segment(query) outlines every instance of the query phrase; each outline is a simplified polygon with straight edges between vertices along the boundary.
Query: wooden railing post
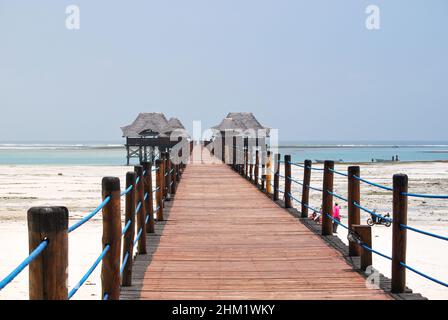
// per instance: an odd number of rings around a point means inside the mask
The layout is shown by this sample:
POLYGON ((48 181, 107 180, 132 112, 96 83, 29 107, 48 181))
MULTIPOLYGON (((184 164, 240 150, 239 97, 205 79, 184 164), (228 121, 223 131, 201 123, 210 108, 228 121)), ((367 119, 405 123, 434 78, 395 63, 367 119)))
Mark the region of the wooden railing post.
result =
MULTIPOLYGON (((353 229, 354 232, 359 235, 361 242, 363 243, 370 248, 372 248, 372 240, 371 227, 366 225, 352 225, 353 229)), ((372 252, 360 246, 353 242, 353 244, 359 247, 360 249, 360 266, 361 270, 366 271, 367 267, 371 266, 372 264, 372 252)), ((352 243, 351 240, 350 243, 352 243)))
POLYGON ((271 151, 267 151, 266 171, 266 192, 269 196, 272 192, 272 155, 271 151))
POLYGON ((258 186, 259 172, 259 150, 256 150, 255 154, 255 158, 254 175, 254 179, 253 183, 257 186, 258 186))
POLYGON ((225 144, 225 134, 224 132, 220 132, 222 133, 221 139, 221 143, 222 151, 221 149, 222 155, 222 159, 223 163, 226 163, 226 159, 225 144))
POLYGON ((244 163, 245 161, 244 167, 245 165, 244 171, 244 175, 247 180, 249 177, 249 161, 248 148, 249 147, 245 146, 244 153, 244 163))
POLYGON ((172 169, 170 180, 172 181, 170 182, 171 184, 170 192, 173 196, 176 192, 176 165, 170 159, 170 163, 171 171, 172 169))
POLYGON ((291 156, 289 155, 285 155, 284 158, 284 171, 285 175, 284 190, 285 204, 285 208, 292 208, 291 195, 290 197, 291 191, 291 156))
POLYGON ((237 141, 236 143, 237 137, 234 135, 232 138, 233 145, 232 146, 233 153, 232 154, 232 166, 233 170, 237 171, 237 141))
POLYGON ((136 194, 136 190, 135 181, 137 176, 135 172, 128 172, 126 175, 126 189, 128 189, 131 185, 132 187, 131 191, 126 194, 125 199, 125 226, 130 220, 131 222, 126 232, 123 237, 123 263, 125 258, 126 254, 128 255, 126 264, 123 270, 122 277, 122 286, 132 286, 132 270, 133 248, 134 247, 133 243, 135 235, 135 212, 136 194))
POLYGON ((29 243, 29 252, 34 251, 45 239, 48 241, 47 245, 37 258, 32 261, 29 266, 29 296, 30 300, 66 300, 68 295, 68 290, 67 286, 68 276, 68 212, 67 208, 61 207, 34 207, 29 209, 27 214, 29 243))
POLYGON ((162 160, 161 170, 163 171, 162 178, 162 192, 163 200, 165 201, 167 193, 166 188, 166 179, 165 177, 167 165, 166 164, 166 153, 164 152, 162 152, 160 156, 161 162, 162 160))
MULTIPOLYGON (((182 172, 182 164, 178 164, 177 166, 176 164, 176 181, 177 183, 181 181, 180 180, 182 172)), ((177 189, 177 184, 176 187, 177 189)))
POLYGON ((394 293, 404 293, 406 286, 406 268, 401 263, 406 264, 407 229, 402 227, 401 225, 407 225, 407 209, 408 205, 407 200, 407 196, 402 194, 408 192, 408 176, 404 174, 395 174, 393 177, 393 211, 392 260, 392 276, 391 291, 394 293))
POLYGON ((261 184, 260 188, 262 191, 265 190, 266 178, 266 160, 267 162, 266 154, 263 150, 261 153, 261 184))
POLYGON ((274 166, 274 175, 273 200, 276 201, 279 199, 279 180, 280 168, 281 154, 276 154, 274 166))
POLYGON ((103 228, 102 245, 104 250, 107 245, 111 246, 102 261, 101 277, 102 283, 102 298, 106 293, 110 300, 118 300, 120 293, 120 265, 121 243, 121 199, 120 182, 119 178, 113 177, 104 177, 102 183, 102 196, 103 200, 110 196, 110 201, 102 208, 103 224, 103 228))
POLYGON ((170 156, 169 152, 165 152, 164 156, 165 162, 165 174, 164 178, 165 182, 165 200, 170 202, 171 198, 171 163, 170 156))
POLYGON ((334 170, 334 161, 330 161, 326 160, 324 164, 324 170, 322 194, 322 235, 333 235, 333 221, 328 215, 332 216, 333 204, 333 195, 328 192, 333 192, 333 185, 334 175, 331 170, 334 170))
MULTIPOLYGON (((354 203, 360 204, 360 181, 353 176, 360 176, 360 166, 349 166, 348 169, 348 226, 349 230, 353 230, 353 225, 360 225, 360 211, 358 207, 354 203)), ((349 256, 359 256, 361 253, 360 247, 355 243, 349 241, 349 256)))
POLYGON ((146 171, 146 175, 144 177, 144 193, 148 195, 145 201, 145 205, 147 210, 147 214, 149 215, 148 223, 146 223, 146 232, 149 233, 154 233, 154 213, 153 194, 152 189, 153 191, 152 174, 152 164, 149 162, 145 162, 144 161, 143 166, 144 171, 146 171))
POLYGON ((253 149, 254 148, 250 147, 248 152, 249 162, 249 181, 252 182, 253 182, 253 172, 254 166, 253 161, 254 163, 253 154, 253 149))
POLYGON ((139 203, 141 203, 141 207, 137 215, 137 233, 141 228, 143 231, 138 241, 138 254, 147 254, 146 245, 146 222, 145 224, 146 216, 146 208, 144 198, 144 191, 143 185, 144 187, 143 174, 143 166, 135 166, 135 171, 140 181, 136 184, 136 193, 137 191, 136 199, 137 207, 139 203))
POLYGON ((163 203, 163 183, 164 179, 163 160, 157 158, 156 162, 156 166, 158 169, 156 173, 156 189, 157 187, 156 196, 156 204, 158 208, 158 210, 156 214, 157 215, 157 219, 158 221, 162 221, 164 220, 163 215, 164 204, 163 203))
POLYGON ((311 171, 312 161, 310 160, 305 160, 304 163, 304 171, 303 180, 301 206, 301 217, 304 218, 308 217, 308 213, 309 199, 309 187, 311 179, 311 171))

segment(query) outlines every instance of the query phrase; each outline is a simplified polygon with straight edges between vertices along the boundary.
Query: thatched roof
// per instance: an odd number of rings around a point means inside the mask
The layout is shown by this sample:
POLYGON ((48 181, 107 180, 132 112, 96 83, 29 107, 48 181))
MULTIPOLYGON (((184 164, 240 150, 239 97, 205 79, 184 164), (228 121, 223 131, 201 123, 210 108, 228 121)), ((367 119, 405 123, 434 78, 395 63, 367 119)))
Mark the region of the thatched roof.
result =
POLYGON ((168 121, 169 127, 174 130, 175 129, 181 129, 185 130, 185 128, 179 119, 174 117, 171 117, 168 121))
POLYGON ((121 127, 123 133, 123 137, 137 138, 143 136, 150 136, 169 137, 170 133, 174 131, 184 131, 188 135, 187 131, 179 119, 173 117, 168 120, 163 113, 157 112, 153 112, 151 113, 140 113, 137 117, 133 122, 133 123, 127 126, 121 127))
POLYGON ((249 130, 255 130, 255 131, 264 129, 269 130, 268 128, 260 124, 260 123, 251 112, 232 112, 227 115, 227 117, 223 119, 219 125, 213 127, 211 128, 220 131, 239 131, 243 133, 249 130))

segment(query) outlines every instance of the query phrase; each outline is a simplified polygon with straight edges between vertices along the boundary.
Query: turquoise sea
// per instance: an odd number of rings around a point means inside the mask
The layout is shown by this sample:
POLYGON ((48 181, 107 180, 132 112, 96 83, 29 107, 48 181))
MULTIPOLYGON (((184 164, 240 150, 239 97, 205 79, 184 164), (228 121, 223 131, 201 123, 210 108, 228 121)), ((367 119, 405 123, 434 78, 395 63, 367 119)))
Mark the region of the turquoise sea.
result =
MULTIPOLYGON (((294 162, 301 162, 305 159, 318 160, 332 160, 348 162, 369 162, 373 159, 388 160, 397 155, 400 161, 423 161, 448 160, 448 141, 281 141, 279 149, 280 154, 291 154, 294 162)), ((122 141, 101 142, 26 142, 22 143, 12 142, 6 142, 0 143, 0 164, 11 164, 15 165, 24 164, 81 165, 125 165, 126 152, 122 141)))

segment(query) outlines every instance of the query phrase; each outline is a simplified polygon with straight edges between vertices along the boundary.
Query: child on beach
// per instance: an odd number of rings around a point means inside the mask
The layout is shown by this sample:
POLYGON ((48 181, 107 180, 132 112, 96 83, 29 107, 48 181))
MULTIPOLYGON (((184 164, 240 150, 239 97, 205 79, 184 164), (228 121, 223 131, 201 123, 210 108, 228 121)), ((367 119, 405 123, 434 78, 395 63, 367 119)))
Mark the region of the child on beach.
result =
MULTIPOLYGON (((340 206, 339 208, 338 203, 335 203, 334 207, 333 208, 333 219, 337 220, 338 222, 341 221, 340 210, 340 206)), ((338 223, 334 221, 333 222, 333 233, 337 233, 337 231, 338 223)))

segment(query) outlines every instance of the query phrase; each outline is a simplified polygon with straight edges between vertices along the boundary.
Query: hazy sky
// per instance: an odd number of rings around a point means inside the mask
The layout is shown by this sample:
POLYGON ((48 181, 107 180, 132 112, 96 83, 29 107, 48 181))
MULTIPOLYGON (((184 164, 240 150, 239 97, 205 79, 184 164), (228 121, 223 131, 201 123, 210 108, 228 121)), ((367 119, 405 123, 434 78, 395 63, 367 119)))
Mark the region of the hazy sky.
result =
POLYGON ((345 140, 368 139, 448 140, 447 120, 448 114, 448 0, 399 1, 359 0, 177 0, 140 1, 82 0, 63 1, 45 0, 34 1, 0 0, 0 140, 119 140, 121 136, 120 126, 130 123, 139 112, 162 111, 168 116, 177 116, 190 128, 193 120, 202 120, 205 127, 216 124, 230 111, 252 111, 268 127, 279 128, 280 140, 341 139, 345 140), (368 31, 365 26, 366 8, 370 3, 380 7, 380 30, 368 31), (70 4, 80 5, 80 31, 67 30, 65 7, 70 4))

